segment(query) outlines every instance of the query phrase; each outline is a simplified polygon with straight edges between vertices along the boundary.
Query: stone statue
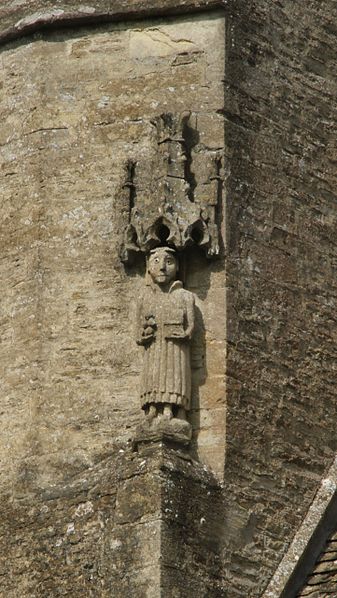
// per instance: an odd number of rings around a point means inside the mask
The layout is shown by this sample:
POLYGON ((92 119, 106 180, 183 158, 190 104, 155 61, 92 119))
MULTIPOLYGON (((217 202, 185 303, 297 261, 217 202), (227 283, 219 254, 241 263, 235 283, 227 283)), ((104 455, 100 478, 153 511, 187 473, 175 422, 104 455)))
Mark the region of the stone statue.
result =
POLYGON ((149 284, 138 306, 137 323, 138 327, 137 344, 144 346, 144 360, 141 390, 141 397, 142 407, 150 421, 157 417, 160 421, 176 418, 186 420, 186 411, 190 410, 191 389, 190 341, 194 327, 194 295, 183 288, 181 281, 177 280, 178 262, 174 249, 167 247, 158 247, 150 252, 147 271, 149 284))

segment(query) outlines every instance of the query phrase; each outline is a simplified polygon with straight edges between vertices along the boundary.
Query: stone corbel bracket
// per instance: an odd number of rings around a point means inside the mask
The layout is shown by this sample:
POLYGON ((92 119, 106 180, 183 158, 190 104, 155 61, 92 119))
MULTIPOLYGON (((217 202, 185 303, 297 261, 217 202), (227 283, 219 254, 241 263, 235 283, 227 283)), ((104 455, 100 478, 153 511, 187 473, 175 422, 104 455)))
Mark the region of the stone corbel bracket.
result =
POLYGON ((155 146, 151 163, 145 166, 139 161, 129 161, 125 166, 125 178, 120 190, 118 203, 122 206, 124 234, 121 250, 121 259, 126 264, 131 262, 135 254, 142 252, 146 254, 155 247, 161 245, 169 245, 180 251, 192 245, 202 247, 209 258, 218 256, 220 251, 219 226, 223 183, 222 168, 222 154, 216 151, 203 153, 198 144, 199 135, 196 126, 196 117, 187 111, 179 114, 166 113, 154 118, 150 124, 153 128, 152 142, 155 146), (194 156, 198 156, 198 166, 194 169, 194 156))

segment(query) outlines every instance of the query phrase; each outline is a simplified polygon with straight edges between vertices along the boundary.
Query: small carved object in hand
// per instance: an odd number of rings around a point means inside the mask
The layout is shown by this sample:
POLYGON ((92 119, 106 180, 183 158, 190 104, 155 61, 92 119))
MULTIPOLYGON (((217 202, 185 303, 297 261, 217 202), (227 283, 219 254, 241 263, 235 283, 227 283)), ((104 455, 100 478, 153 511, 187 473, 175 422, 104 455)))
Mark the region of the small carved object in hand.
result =
POLYGON ((154 340, 157 327, 154 316, 152 315, 145 315, 143 326, 141 334, 141 339, 137 340, 137 344, 144 345, 148 344, 149 343, 153 340, 154 340))

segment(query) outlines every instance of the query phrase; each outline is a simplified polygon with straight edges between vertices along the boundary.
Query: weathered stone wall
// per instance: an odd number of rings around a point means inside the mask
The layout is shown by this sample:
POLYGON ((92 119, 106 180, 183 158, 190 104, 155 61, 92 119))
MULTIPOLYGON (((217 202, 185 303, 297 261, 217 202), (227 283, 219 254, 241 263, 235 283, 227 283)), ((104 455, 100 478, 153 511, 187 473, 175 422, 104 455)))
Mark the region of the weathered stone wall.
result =
MULTIPOLYGON (((93 470, 115 469, 113 438, 126 442, 138 420, 137 386, 140 369, 124 307, 142 286, 140 269, 124 272, 117 257, 118 228, 112 215, 124 158, 133 154, 149 155, 147 118, 164 105, 172 109, 183 108, 188 85, 188 105, 197 113, 204 104, 219 118, 219 127, 204 123, 210 139, 226 130, 226 279, 222 262, 210 266, 192 254, 188 287, 198 293, 206 328, 207 385, 204 365, 195 378, 199 390, 201 430, 197 445, 201 460, 225 477, 226 512, 219 519, 228 597, 260 597, 307 510, 320 481, 336 452, 335 415, 336 393, 336 243, 337 221, 336 182, 336 8, 334 0, 302 2, 298 0, 233 0, 225 3, 227 24, 224 99, 221 69, 214 71, 214 94, 205 89, 203 61, 222 46, 220 31, 184 63, 186 47, 175 53, 161 54, 153 71, 153 57, 135 50, 134 65, 120 60, 123 35, 144 35, 144 24, 47 33, 16 41, 2 48, 1 148, 2 152, 2 278, 5 289, 2 308, 3 371, 2 422, 3 528, 4 553, 12 555, 2 569, 6 595, 43 595, 47 587, 43 563, 50 562, 50 587, 61 594, 58 572, 62 571, 65 593, 74 582, 73 596, 91 587, 83 570, 88 551, 90 567, 104 567, 100 578, 112 584, 113 545, 106 545, 107 560, 98 549, 104 540, 97 530, 101 510, 107 515, 106 534, 111 534, 117 480, 108 478, 107 509, 90 498, 93 470), (73 529, 84 529, 75 518, 77 508, 93 510, 80 521, 93 521, 87 546, 79 540, 77 562, 65 550, 59 562, 54 555, 56 543, 73 535, 73 529), (224 471, 225 423, 223 372, 225 318, 228 342, 226 428, 226 463, 224 471), (56 540, 41 541, 49 527, 57 530, 56 540), (49 520, 34 517, 53 505, 49 520), (8 576, 9 561, 19 583, 8 576), (80 489, 76 499, 71 484, 80 489), (117 360, 122 346, 123 362, 117 360)), ((40 2, 25 3, 23 11, 8 1, 2 7, 2 33, 9 38, 22 30, 19 20, 41 10, 40 2)), ((172 10, 173 2, 128 2, 120 11, 172 10)), ((196 45, 201 41, 192 16, 189 34, 196 45)), ((205 6, 207 2, 179 2, 180 9, 205 6)), ((70 12, 64 22, 81 19, 76 2, 76 15, 70 12)), ((199 413, 193 412, 196 439, 199 431, 199 413)), ((40 25, 35 16, 24 30, 40 25)), ((105 595, 96 583, 91 595, 105 595)), ((224 59, 216 53, 215 68, 224 59)), ((113 12, 111 2, 101 4, 113 12)))
POLYGON ((152 16, 166 15, 203 11, 221 7, 227 4, 227 0, 118 0, 90 0, 84 4, 78 0, 57 1, 53 0, 3 0, 0 9, 1 22, 0 29, 0 41, 7 40, 38 30, 43 27, 52 28, 76 24, 81 25, 88 23, 119 21, 127 19, 137 19, 152 16))
POLYGON ((95 596, 100 597, 111 596, 109 589, 113 580, 111 556, 114 546, 111 542, 111 528, 115 510, 117 483, 116 466, 118 451, 111 449, 110 454, 76 475, 72 475, 69 467, 61 486, 51 485, 45 491, 33 492, 29 479, 19 483, 20 497, 9 484, 7 494, 2 488, 1 497, 1 522, 0 595, 15 598, 19 596, 36 598, 44 596, 95 596))
MULTIPOLYGON (((191 154, 196 181, 202 169, 203 157, 223 151, 224 139, 223 115, 224 19, 220 12, 169 19, 43 32, 2 45, 1 54, 0 142, 2 201, 1 205, 2 277, 7 290, 3 293, 1 320, 2 341, 1 450, 2 461, 0 490, 6 517, 2 536, 12 576, 4 572, 3 592, 30 596, 72 591, 73 597, 89 591, 98 596, 120 582, 125 572, 115 571, 113 546, 110 552, 110 566, 104 567, 104 538, 113 524, 116 481, 110 477, 109 521, 104 519, 100 487, 97 500, 91 500, 94 471, 106 472, 108 458, 112 470, 116 443, 127 444, 142 416, 139 395, 141 353, 137 350, 132 306, 144 288, 144 265, 138 261, 134 267, 125 269, 119 256, 123 232, 121 189, 128 160, 137 161, 137 175, 145 182, 153 180, 153 156, 158 150, 151 118, 164 112, 191 111, 198 135, 191 154), (76 557, 64 547, 69 538, 70 545, 76 544, 76 557), (41 550, 46 551, 47 570, 41 562, 41 550)), ((194 429, 193 452, 223 478, 225 450, 225 278, 223 257, 212 263, 200 252, 190 251, 185 270, 185 286, 197 294, 197 328, 192 352, 193 388, 191 421, 194 429)), ((154 547, 153 562, 160 557, 154 547)))
POLYGON ((298 593, 298 598, 326 598, 337 594, 337 569, 336 565, 337 553, 337 533, 334 533, 328 540, 311 573, 308 577, 304 588, 298 593))
POLYGON ((131 596, 135 598, 177 596, 192 598, 197 595, 219 598, 226 595, 223 580, 223 572, 221 551, 223 542, 223 496, 222 489, 214 475, 206 469, 202 463, 193 462, 184 451, 173 449, 169 443, 159 441, 139 446, 138 452, 128 453, 120 464, 114 524, 110 529, 109 540, 105 554, 105 565, 110 564, 109 587, 111 596, 131 596))
POLYGON ((233 1, 226 67, 226 93, 225 104, 227 149, 230 171, 227 183, 229 241, 228 250, 228 387, 226 480, 228 505, 227 555, 232 553, 229 577, 232 596, 259 596, 303 518, 321 478, 336 452, 336 300, 337 288, 336 237, 337 229, 336 156, 336 2, 263 1, 233 1))
MULTIPOLYGON (((1 128, 3 191, 2 213, 3 241, 2 275, 7 287, 3 302, 2 377, 7 404, 3 411, 6 434, 2 436, 3 476, 13 468, 13 460, 28 457, 43 459, 43 480, 55 481, 55 467, 63 476, 63 460, 70 449, 74 467, 98 452, 117 435, 127 437, 142 413, 139 408, 138 385, 141 358, 136 349, 134 323, 130 306, 140 293, 144 283, 142 270, 126 271, 120 261, 121 226, 119 196, 127 160, 134 159, 143 180, 152 180, 152 155, 156 150, 150 117, 162 112, 189 109, 198 115, 199 144, 195 149, 197 161, 202 159, 202 152, 223 145, 222 117, 217 114, 223 103, 221 76, 223 69, 223 21, 215 17, 131 26, 121 25, 103 29, 38 35, 22 44, 12 43, 2 50, 3 124, 1 128), (215 60, 209 43, 213 38, 220 52, 215 60), (54 455, 47 467, 48 455, 54 455)), ((207 416, 203 431, 212 425, 212 436, 205 437, 205 453, 214 451, 215 437, 220 444, 219 455, 213 455, 213 466, 222 472, 224 451, 224 390, 223 386, 225 317, 223 268, 192 256, 187 271, 187 286, 198 293, 205 333, 199 330, 200 346, 196 348, 195 400, 194 404, 196 433, 207 416), (206 334, 213 348, 207 352, 207 364, 201 352, 206 334)), ((204 444, 200 432, 199 448, 204 444)))

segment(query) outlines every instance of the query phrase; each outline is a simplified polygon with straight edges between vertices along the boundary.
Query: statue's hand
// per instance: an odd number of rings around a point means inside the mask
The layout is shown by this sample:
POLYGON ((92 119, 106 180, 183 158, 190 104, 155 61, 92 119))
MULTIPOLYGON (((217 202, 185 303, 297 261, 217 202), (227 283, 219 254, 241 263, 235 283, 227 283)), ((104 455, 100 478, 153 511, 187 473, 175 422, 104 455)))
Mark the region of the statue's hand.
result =
POLYGON ((142 334, 141 338, 136 341, 138 345, 142 345, 142 346, 150 344, 155 338, 155 334, 153 333, 149 334, 142 334))
POLYGON ((143 329, 142 331, 141 338, 138 342, 138 344, 145 345, 149 344, 150 343, 155 339, 156 333, 156 325, 154 321, 149 324, 149 323, 148 319, 146 319, 143 325, 143 329))
POLYGON ((186 341, 190 340, 190 335, 186 332, 182 334, 180 333, 173 333, 165 337, 168 340, 173 340, 186 341))
POLYGON ((147 345, 155 339, 157 327, 154 316, 150 315, 145 316, 142 326, 141 338, 137 340, 137 345, 147 345))

